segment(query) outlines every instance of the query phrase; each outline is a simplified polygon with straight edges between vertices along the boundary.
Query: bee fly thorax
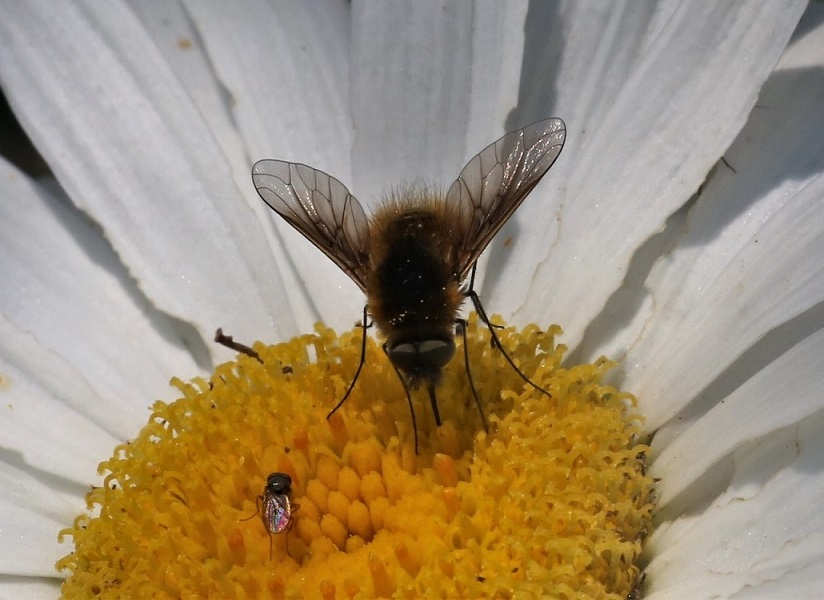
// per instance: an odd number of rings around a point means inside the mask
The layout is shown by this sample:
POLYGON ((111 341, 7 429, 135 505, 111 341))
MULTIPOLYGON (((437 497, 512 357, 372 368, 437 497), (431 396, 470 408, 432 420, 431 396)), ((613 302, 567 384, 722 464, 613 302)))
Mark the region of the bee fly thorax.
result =
POLYGON ((373 256, 372 268, 367 284, 368 303, 377 326, 389 339, 391 346, 392 338, 423 340, 449 339, 458 308, 463 300, 450 257, 444 255, 444 248, 451 244, 443 234, 442 213, 425 207, 410 207, 379 213, 375 218, 372 240, 373 256))

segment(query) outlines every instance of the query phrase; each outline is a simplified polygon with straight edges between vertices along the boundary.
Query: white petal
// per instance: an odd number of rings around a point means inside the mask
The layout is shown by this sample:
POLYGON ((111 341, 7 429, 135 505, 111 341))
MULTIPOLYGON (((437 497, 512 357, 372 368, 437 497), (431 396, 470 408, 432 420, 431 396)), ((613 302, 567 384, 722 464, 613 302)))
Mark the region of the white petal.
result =
MULTIPOLYGON (((443 184, 449 185, 466 162, 494 140, 508 132, 549 116, 543 108, 531 112, 527 109, 515 110, 522 84, 533 91, 538 85, 531 76, 530 68, 536 68, 536 77, 553 77, 537 57, 530 54, 532 48, 528 44, 530 28, 543 29, 545 25, 530 19, 529 10, 542 10, 539 4, 518 0, 503 3, 492 0, 481 0, 474 4, 471 28, 471 60, 467 66, 471 70, 470 88, 465 101, 468 109, 465 114, 466 124, 466 138, 463 157, 443 156, 440 161, 433 157, 435 167, 444 164, 449 170, 445 171, 443 184)), ((541 41, 541 51, 550 48, 552 44, 541 41)), ((446 135, 456 135, 452 130, 446 130, 446 135)), ((429 177, 427 170, 420 173, 429 177)), ((441 85, 450 85, 448 81, 441 85)))
POLYGON ((55 579, 28 577, 0 576, 0 599, 5 600, 32 600, 51 599, 56 597, 59 593, 59 588, 60 580, 55 579))
POLYGON ((821 410, 798 424, 742 446, 732 455, 727 476, 728 486, 709 505, 696 507, 695 511, 659 527, 648 542, 646 551, 652 558, 647 570, 651 594, 646 598, 704 598, 755 597, 780 588, 779 597, 818 598, 824 594, 824 577, 820 568, 824 538, 824 513, 820 507, 820 499, 824 493, 824 479, 821 475, 821 458, 824 454, 824 419, 821 410), (798 596, 792 593, 792 589, 801 590, 798 596))
POLYGON ((24 333, 0 316, 0 371, 2 378, 0 389, 0 438, 5 449, 13 452, 13 462, 19 466, 74 482, 82 487, 97 479, 97 466, 101 459, 111 454, 115 445, 129 434, 134 435, 137 424, 146 420, 146 411, 131 424, 125 418, 133 415, 116 401, 108 402, 101 400, 84 379, 69 365, 55 354, 44 349, 29 335, 24 333), (107 429, 123 435, 111 435, 107 429))
MULTIPOLYGON (((772 329, 809 310, 824 298, 824 138, 819 134, 824 128, 824 85, 817 71, 797 67, 799 61, 807 61, 809 43, 824 50, 824 27, 804 38, 804 46, 791 45, 777 70, 764 87, 750 121, 726 154, 736 172, 722 166, 705 188, 688 218, 688 230, 673 253, 655 265, 647 283, 652 294, 647 316, 649 325, 626 356, 627 378, 625 385, 639 396, 650 430, 659 427, 709 384, 730 386, 718 377, 772 329)), ((774 337, 772 342, 745 358, 744 372, 768 361, 780 337, 774 337)), ((709 393, 701 402, 716 402, 717 394, 709 393)))
POLYGON ((758 373, 693 423, 667 445, 665 439, 669 437, 666 433, 662 435, 664 448, 657 435, 652 445, 657 455, 650 471, 651 475, 662 478, 656 490, 664 517, 692 509, 691 503, 705 496, 713 478, 707 473, 718 472, 726 473, 735 466, 723 462, 739 448, 765 438, 770 434, 798 424, 824 408, 824 372, 821 368, 821 358, 824 354, 824 331, 817 331, 758 373))
POLYGON ((72 504, 53 490, 62 483, 57 477, 45 484, 9 465, 0 461, 0 486, 3 490, 0 500, 0 522, 4 543, 0 545, 0 574, 46 577, 57 577, 55 562, 71 550, 68 544, 60 545, 57 540, 58 532, 72 523, 75 517, 82 509, 82 503, 72 504))
POLYGON ((303 162, 327 170, 347 182, 351 177, 349 156, 352 140, 351 118, 349 114, 348 59, 349 9, 346 2, 310 2, 274 5, 262 1, 233 7, 221 2, 188 2, 187 6, 197 27, 216 72, 232 97, 232 109, 253 160, 269 156, 303 162))
MULTIPOLYGON (((195 375, 198 369, 170 319, 152 310, 123 269, 111 249, 95 230, 73 210, 4 162, 0 161, 0 253, 4 258, 4 284, 0 290, 0 309, 5 317, 19 328, 31 332, 41 346, 63 358, 88 380, 88 384, 105 403, 95 409, 121 411, 123 422, 144 422, 146 407, 157 397, 170 397, 168 382, 174 374, 195 375)), ((116 431, 113 421, 109 420, 109 431, 116 431)))
MULTIPOLYGON (((286 51, 271 52, 270 44, 259 44, 260 39, 270 40, 273 23, 263 18, 274 10, 273 5, 245 4, 228 7, 224 2, 209 6, 204 2, 193 3, 185 10, 180 4, 161 1, 132 2, 131 6, 148 30, 213 133, 231 166, 235 181, 261 222, 272 253, 272 258, 264 256, 263 260, 273 260, 280 273, 282 290, 288 299, 286 305, 294 318, 298 331, 307 331, 324 315, 328 322, 349 327, 353 314, 345 314, 345 320, 334 319, 341 303, 329 291, 329 278, 338 278, 342 289, 352 294, 354 307, 362 303, 362 295, 343 273, 319 254, 305 251, 305 240, 284 224, 288 238, 286 243, 272 226, 271 212, 252 190, 250 173, 252 161, 270 153, 253 149, 267 146, 268 141, 260 139, 268 130, 257 126, 264 123, 275 140, 287 141, 277 117, 284 115, 290 119, 306 102, 296 92, 303 92, 303 86, 294 86, 295 95, 287 94, 278 82, 277 69, 267 72, 279 59, 287 62, 301 55, 286 51), (266 84, 266 93, 258 93, 261 82, 266 84), (313 275, 302 280, 299 273, 308 273, 313 275), (320 276, 327 269, 330 277, 320 276), (247 84, 246 72, 253 85, 247 84), (263 53, 269 60, 260 60, 263 53)), ((317 37, 310 32, 297 32, 294 23, 283 21, 281 31, 272 39, 279 40, 291 35, 317 37)), ((290 140, 305 140, 316 147, 312 127, 288 135, 290 140)), ((323 102, 313 116, 330 114, 328 103, 323 102)), ((266 341, 274 341, 272 332, 261 332, 258 337, 266 341)), ((341 156, 346 156, 348 170, 348 145, 340 148, 341 156)), ((343 52, 329 52, 328 57, 337 58, 345 56, 343 52)), ((301 13, 309 3, 302 3, 297 12, 301 13)), ((313 94, 310 99, 322 97, 313 94)))
POLYGON ((516 2, 504 6, 489 2, 477 4, 433 1, 410 3, 356 3, 353 7, 352 46, 352 107, 356 132, 353 160, 356 191, 366 203, 373 203, 392 186, 418 180, 446 187, 455 179, 466 160, 503 134, 504 120, 517 98, 517 81, 523 44, 526 3, 516 2), (470 125, 473 135, 467 140, 470 125))
MULTIPOLYGON (((499 296, 528 320, 560 323, 566 332, 565 341, 574 347, 626 274, 632 256, 692 194, 744 124, 761 85, 772 70, 806 3, 644 3, 570 3, 553 19, 545 37, 554 41, 561 59, 554 89, 544 91, 547 110, 567 120, 567 144, 556 165, 518 213, 509 235, 515 234, 503 274, 489 299, 499 296)), ((612 332, 621 324, 609 323, 612 332)))
POLYGON ((173 72, 133 14, 118 3, 92 4, 82 9, 66 3, 14 3, 0 24, 0 74, 10 100, 27 132, 48 161, 72 200, 98 221, 144 292, 161 309, 182 320, 192 322, 204 339, 210 339, 215 328, 222 325, 242 340, 263 337, 276 326, 281 331, 296 331, 262 227, 232 180, 232 172, 212 134, 173 72))
POLYGON ((349 5, 343 2, 311 2, 270 4, 261 2, 238 4, 191 2, 187 6, 217 75, 231 97, 232 115, 247 148, 242 189, 251 191, 253 206, 267 225, 274 221, 277 229, 270 229, 273 256, 283 277, 290 306, 301 329, 306 331, 320 318, 333 325, 350 327, 360 314, 364 299, 360 291, 345 274, 290 226, 271 212, 253 190, 250 178, 251 163, 262 158, 275 158, 304 163, 320 169, 351 185, 350 153, 353 134, 349 103, 349 5))
POLYGON ((151 36, 163 56, 203 117, 206 125, 212 130, 215 140, 223 149, 224 154, 231 163, 236 182, 241 189, 246 189, 250 184, 250 169, 244 145, 239 136, 222 80, 217 79, 205 49, 199 42, 199 31, 195 28, 190 15, 179 2, 168 2, 164 0, 140 0, 129 4, 151 36))

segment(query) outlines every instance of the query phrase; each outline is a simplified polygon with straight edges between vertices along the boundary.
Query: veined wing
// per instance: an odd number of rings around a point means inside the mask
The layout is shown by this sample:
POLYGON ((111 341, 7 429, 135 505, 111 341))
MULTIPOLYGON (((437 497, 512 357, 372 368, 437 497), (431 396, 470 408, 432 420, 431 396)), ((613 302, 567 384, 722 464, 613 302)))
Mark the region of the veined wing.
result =
POLYGON ((256 162, 252 170, 252 178, 259 195, 274 210, 322 251, 353 279, 364 292, 368 260, 369 228, 365 212, 357 200, 340 181, 321 171, 303 164, 267 159, 256 162))
POLYGON ((509 133, 484 149, 467 164, 447 192, 446 201, 448 208, 456 211, 461 227, 462 244, 459 250, 459 272, 462 279, 495 235, 550 168, 560 153, 564 143, 566 131, 564 122, 557 118, 550 118, 509 133))

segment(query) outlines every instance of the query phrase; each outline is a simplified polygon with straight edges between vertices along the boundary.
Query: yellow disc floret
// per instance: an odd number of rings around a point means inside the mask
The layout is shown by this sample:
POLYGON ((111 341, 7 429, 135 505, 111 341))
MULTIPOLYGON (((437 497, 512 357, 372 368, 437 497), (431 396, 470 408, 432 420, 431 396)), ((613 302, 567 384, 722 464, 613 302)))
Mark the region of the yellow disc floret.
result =
POLYGON ((360 329, 338 338, 326 327, 276 346, 254 345, 263 362, 247 356, 218 367, 209 381, 173 382, 183 396, 171 404, 156 402, 151 419, 135 441, 120 445, 100 469, 105 476, 102 487, 93 488, 86 499, 94 516, 84 515, 60 534, 73 536, 76 550, 59 561, 57 568, 71 572, 62 589, 64 597, 282 597, 286 598, 485 597, 626 598, 636 582, 642 541, 651 524, 652 480, 644 474, 643 459, 648 447, 636 443, 641 421, 633 414, 634 397, 602 383, 609 361, 566 368, 560 366, 564 347, 554 345, 559 329, 500 330, 499 337, 513 360, 548 396, 525 383, 491 344, 488 328, 472 319, 467 332, 471 375, 490 423, 487 434, 469 386, 461 343, 437 390, 443 425, 436 428, 426 391, 412 393, 420 445, 416 455, 408 401, 397 375, 377 344, 369 340, 364 368, 350 398, 328 421, 327 414, 345 392, 360 359, 360 329), (271 472, 291 477, 291 524, 283 533, 271 534, 261 520, 259 499, 271 472))

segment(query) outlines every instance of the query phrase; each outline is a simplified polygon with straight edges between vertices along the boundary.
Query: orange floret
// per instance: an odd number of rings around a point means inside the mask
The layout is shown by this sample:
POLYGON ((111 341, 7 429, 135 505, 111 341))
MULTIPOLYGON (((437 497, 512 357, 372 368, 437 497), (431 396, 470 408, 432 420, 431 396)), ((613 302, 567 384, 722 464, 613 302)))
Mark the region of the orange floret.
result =
POLYGON ((104 486, 92 489, 86 500, 96 516, 83 515, 60 534, 74 537, 75 551, 57 562, 58 569, 71 571, 62 589, 64 597, 303 597, 348 598, 443 596, 458 597, 552 596, 558 598, 626 598, 636 582, 642 541, 651 526, 653 480, 644 474, 643 459, 649 448, 636 442, 641 428, 633 396, 601 383, 610 362, 561 368, 563 346, 554 345, 559 328, 505 329, 498 334, 513 359, 551 398, 526 385, 491 345, 488 330, 472 317, 467 333, 472 374, 491 427, 487 435, 469 388, 460 348, 446 370, 437 394, 444 424, 436 429, 425 391, 413 395, 420 444, 417 456, 407 399, 394 371, 377 344, 369 340, 366 365, 349 399, 329 421, 325 416, 345 392, 360 359, 359 329, 340 337, 319 325, 315 332, 275 346, 254 345, 264 364, 246 356, 218 367, 210 380, 172 381, 183 396, 172 404, 156 402, 149 422, 135 441, 120 445, 100 467, 104 486), (292 479, 293 526, 271 539, 256 510, 268 474, 282 471, 292 479))

